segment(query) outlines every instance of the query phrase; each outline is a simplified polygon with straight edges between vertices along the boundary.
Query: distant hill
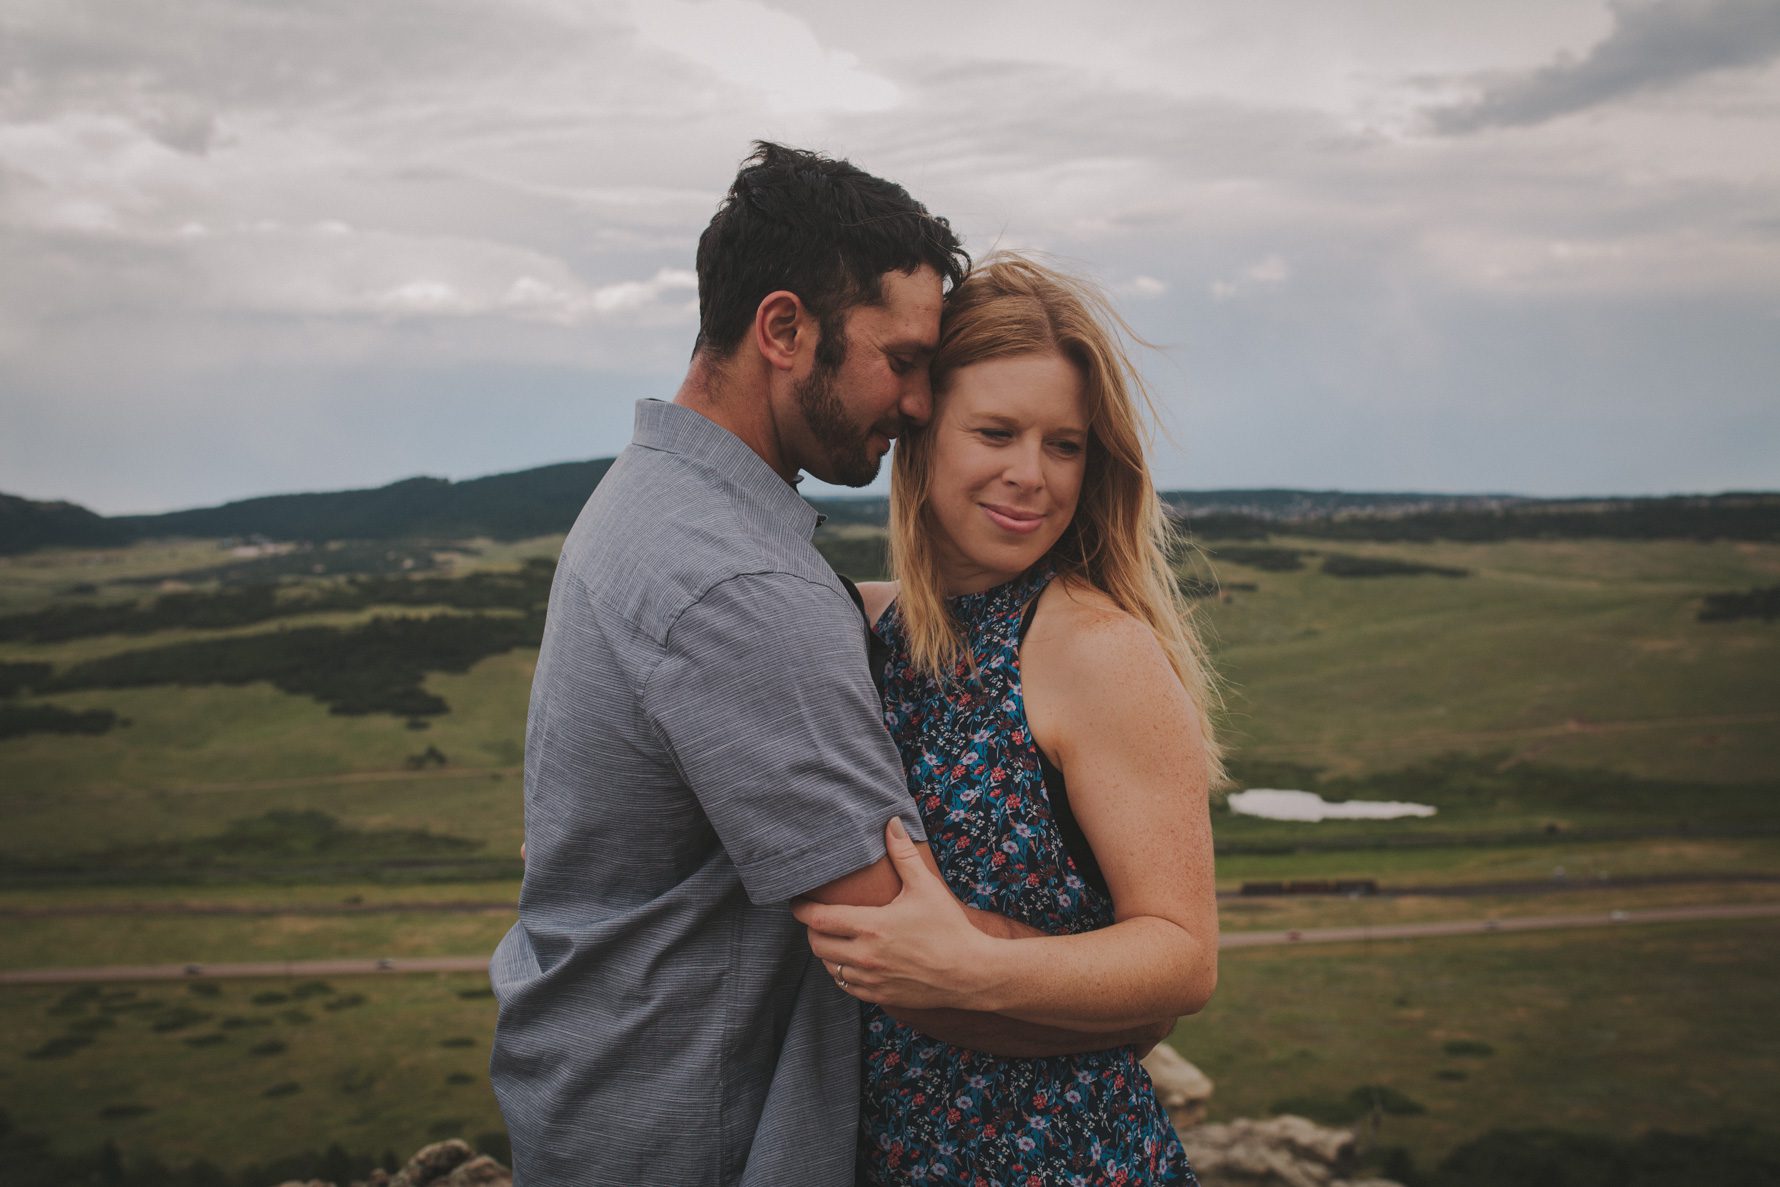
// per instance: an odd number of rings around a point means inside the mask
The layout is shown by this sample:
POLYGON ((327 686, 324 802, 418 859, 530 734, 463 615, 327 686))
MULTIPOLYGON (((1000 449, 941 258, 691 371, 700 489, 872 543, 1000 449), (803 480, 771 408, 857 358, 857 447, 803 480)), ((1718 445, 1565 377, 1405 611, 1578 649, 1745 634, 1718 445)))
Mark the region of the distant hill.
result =
POLYGON ((89 510, 67 502, 40 502, 0 493, 0 555, 25 552, 44 547, 103 547, 127 543, 132 537, 128 529, 89 510))
MULTIPOLYGON (((310 541, 489 538, 508 540, 565 532, 614 460, 606 458, 543 467, 458 482, 422 476, 371 489, 269 496, 159 515, 103 517, 77 505, 0 495, 0 556, 49 547, 103 547, 156 537, 239 538, 310 541)), ((1340 538, 1389 540, 1584 537, 1780 540, 1780 494, 1756 493, 1629 499, 1538 500, 1504 494, 1456 495, 1418 493, 1317 491, 1268 488, 1163 492, 1163 501, 1203 539, 1255 538, 1282 533, 1340 538)), ((882 494, 812 499, 831 524, 884 525, 889 504, 882 494)))
POLYGON ((613 461, 609 458, 560 464, 459 482, 426 477, 408 479, 375 489, 261 497, 209 508, 146 516, 119 517, 114 521, 137 538, 172 536, 208 538, 256 535, 278 540, 315 540, 486 537, 512 539, 566 531, 613 461))

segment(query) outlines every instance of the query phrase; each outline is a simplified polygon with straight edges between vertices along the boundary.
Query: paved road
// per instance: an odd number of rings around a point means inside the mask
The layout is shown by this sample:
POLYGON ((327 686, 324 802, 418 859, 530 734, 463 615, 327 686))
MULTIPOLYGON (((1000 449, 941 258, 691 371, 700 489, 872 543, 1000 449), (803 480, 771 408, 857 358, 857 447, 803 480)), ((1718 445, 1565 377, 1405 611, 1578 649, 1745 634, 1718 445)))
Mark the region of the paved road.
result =
MULTIPOLYGON (((1381 926, 1268 931, 1225 932, 1219 941, 1222 950, 1275 945, 1334 943, 1545 930, 1627 926, 1635 924, 1780 917, 1780 902, 1773 903, 1691 906, 1523 917, 1483 921, 1472 920, 1381 926)), ((216 964, 175 964, 35 969, 0 972, 0 984, 54 984, 194 979, 277 978, 483 971, 487 966, 487 956, 373 960, 342 959, 216 964)))

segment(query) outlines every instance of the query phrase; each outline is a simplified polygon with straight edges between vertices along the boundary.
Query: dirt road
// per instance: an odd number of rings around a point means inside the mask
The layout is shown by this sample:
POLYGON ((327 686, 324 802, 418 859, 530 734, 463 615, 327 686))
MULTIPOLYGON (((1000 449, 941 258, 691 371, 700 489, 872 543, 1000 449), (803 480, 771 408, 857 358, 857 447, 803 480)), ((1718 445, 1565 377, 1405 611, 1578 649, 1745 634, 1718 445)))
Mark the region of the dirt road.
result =
MULTIPOLYGON (((1780 902, 1770 903, 1692 906, 1579 913, 1533 917, 1279 931, 1225 932, 1220 939, 1221 950, 1273 945, 1341 943, 1561 929, 1614 928, 1641 924, 1780 917, 1780 902)), ((273 978, 463 972, 486 970, 487 956, 479 956, 385 959, 338 959, 248 963, 178 964, 31 969, 0 972, 0 984, 58 984, 198 979, 273 978)))

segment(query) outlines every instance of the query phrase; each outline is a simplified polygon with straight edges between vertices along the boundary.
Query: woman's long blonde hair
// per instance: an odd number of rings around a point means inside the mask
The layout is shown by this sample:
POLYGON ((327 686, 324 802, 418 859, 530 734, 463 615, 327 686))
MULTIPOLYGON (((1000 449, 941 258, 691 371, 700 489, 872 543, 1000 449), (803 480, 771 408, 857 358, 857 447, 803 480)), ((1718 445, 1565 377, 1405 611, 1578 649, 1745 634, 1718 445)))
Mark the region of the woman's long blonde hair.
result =
MULTIPOLYGON (((936 421, 952 376, 962 368, 991 359, 1055 352, 1073 363, 1083 378, 1090 437, 1079 503, 1071 522, 1047 557, 1060 576, 1075 576, 1107 594, 1114 603, 1149 626, 1198 709, 1214 787, 1224 774, 1211 716, 1218 694, 1188 603, 1169 563, 1180 541, 1154 489, 1144 452, 1148 436, 1138 405, 1155 409, 1116 332, 1136 336, 1094 286, 1015 253, 997 253, 980 262, 947 300, 939 346, 932 365, 936 421)), ((960 629, 946 605, 933 544, 934 525, 927 504, 931 457, 929 428, 905 432, 896 445, 892 475, 889 544, 892 573, 900 583, 899 612, 914 665, 938 678, 947 678, 968 655, 960 629)))

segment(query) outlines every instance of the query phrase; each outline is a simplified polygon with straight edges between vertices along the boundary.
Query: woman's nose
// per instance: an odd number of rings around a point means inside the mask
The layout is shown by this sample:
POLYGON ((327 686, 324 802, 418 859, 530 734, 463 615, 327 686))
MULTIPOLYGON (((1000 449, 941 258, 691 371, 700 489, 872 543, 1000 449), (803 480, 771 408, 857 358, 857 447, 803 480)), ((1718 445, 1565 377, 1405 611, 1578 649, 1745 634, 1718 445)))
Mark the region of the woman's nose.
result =
POLYGON ((1041 486, 1043 482, 1043 473, 1041 451, 1039 445, 1019 442, 1010 450, 1003 478, 1012 485, 1029 489, 1041 486))

